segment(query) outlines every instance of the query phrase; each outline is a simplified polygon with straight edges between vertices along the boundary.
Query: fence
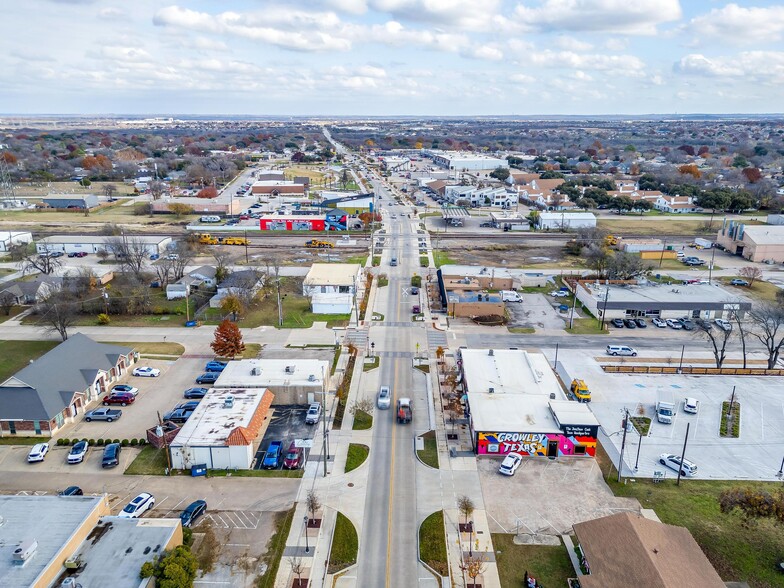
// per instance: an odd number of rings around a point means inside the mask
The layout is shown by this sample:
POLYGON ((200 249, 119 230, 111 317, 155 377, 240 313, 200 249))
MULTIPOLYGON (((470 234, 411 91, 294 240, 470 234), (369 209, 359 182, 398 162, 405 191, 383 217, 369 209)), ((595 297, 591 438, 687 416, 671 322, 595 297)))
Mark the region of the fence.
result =
POLYGON ((670 366, 635 366, 613 365, 603 365, 602 368, 606 373, 627 373, 650 374, 673 374, 696 375, 738 375, 761 376, 784 376, 784 369, 748 368, 717 368, 686 366, 681 368, 670 366))

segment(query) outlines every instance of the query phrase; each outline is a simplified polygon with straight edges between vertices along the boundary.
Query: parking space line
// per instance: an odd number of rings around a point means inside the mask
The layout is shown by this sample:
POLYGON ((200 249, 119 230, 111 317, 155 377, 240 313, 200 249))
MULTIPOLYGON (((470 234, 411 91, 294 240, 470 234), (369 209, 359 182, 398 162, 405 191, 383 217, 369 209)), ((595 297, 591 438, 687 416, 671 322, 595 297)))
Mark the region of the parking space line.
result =
POLYGON ((164 516, 167 517, 175 510, 179 507, 179 505, 186 501, 184 500, 186 499, 182 499, 170 509, 168 510, 164 516))

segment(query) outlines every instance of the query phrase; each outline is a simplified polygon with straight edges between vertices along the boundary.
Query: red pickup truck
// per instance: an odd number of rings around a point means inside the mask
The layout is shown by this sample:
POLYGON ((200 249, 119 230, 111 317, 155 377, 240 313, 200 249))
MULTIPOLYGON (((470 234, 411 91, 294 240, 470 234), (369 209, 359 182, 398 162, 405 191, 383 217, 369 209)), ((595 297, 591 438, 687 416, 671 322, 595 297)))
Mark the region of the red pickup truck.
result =
POLYGON ((403 424, 410 423, 412 419, 412 403, 410 398, 400 398, 397 403, 397 422, 403 424))

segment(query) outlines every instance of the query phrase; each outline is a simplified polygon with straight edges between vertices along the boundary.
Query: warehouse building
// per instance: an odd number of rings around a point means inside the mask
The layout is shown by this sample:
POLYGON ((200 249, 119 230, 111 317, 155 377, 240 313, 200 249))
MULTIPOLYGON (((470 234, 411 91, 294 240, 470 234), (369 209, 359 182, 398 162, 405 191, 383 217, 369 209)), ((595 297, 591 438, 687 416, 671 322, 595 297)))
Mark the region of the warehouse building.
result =
POLYGON ((427 156, 431 157, 435 165, 451 170, 458 171, 470 171, 493 170, 499 167, 508 168, 509 164, 506 160, 467 152, 447 151, 440 151, 434 150, 425 152, 427 156))
MULTIPOLYGON (((71 235, 55 235, 42 238, 36 243, 37 253, 53 252, 72 253, 84 252, 92 255, 102 250, 112 254, 112 246, 121 241, 121 237, 90 235, 83 236, 71 235)), ((135 235, 128 238, 129 247, 133 248, 138 244, 144 247, 148 255, 160 254, 164 253, 172 242, 172 238, 168 236, 135 235)))
POLYGON ((695 319, 700 318, 708 320, 730 316, 735 311, 742 316, 751 308, 751 302, 735 293, 725 290, 719 286, 706 283, 674 284, 638 283, 634 281, 618 281, 602 282, 581 280, 576 282, 576 297, 593 316, 607 320, 617 318, 658 317, 663 319, 688 317, 695 319))
POLYGON ((503 455, 513 452, 531 456, 557 457, 570 456, 594 456, 599 423, 585 404, 568 400, 544 355, 520 350, 460 349, 461 380, 466 400, 466 410, 474 449, 478 455, 503 455))
POLYGON ((265 420, 269 417, 274 395, 265 388, 213 388, 208 391, 169 446, 172 469, 189 469, 195 466, 203 466, 209 469, 250 469, 260 440, 259 435, 265 420))
POLYGON ((584 213, 566 212, 541 212, 537 222, 538 228, 542 230, 556 230, 563 231, 574 230, 582 228, 591 228, 596 227, 596 218, 594 214, 585 212, 584 213))
POLYGON ((723 247, 728 251, 751 261, 758 262, 770 261, 778 263, 784 262, 784 225, 748 225, 734 221, 728 222, 725 218, 724 224, 717 236, 717 244, 723 247))
POLYGON ((99 205, 98 197, 93 194, 50 194, 42 199, 42 202, 50 208, 65 209, 91 209, 99 205))
POLYGON ((32 243, 33 240, 32 233, 28 232, 18 232, 0 231, 0 252, 7 252, 15 246, 32 243))
POLYGON ((252 389, 261 388, 268 389, 274 396, 273 405, 304 405, 316 401, 330 385, 330 364, 324 360, 298 358, 296 361, 284 359, 249 359, 229 362, 213 386, 217 388, 245 388, 252 389))

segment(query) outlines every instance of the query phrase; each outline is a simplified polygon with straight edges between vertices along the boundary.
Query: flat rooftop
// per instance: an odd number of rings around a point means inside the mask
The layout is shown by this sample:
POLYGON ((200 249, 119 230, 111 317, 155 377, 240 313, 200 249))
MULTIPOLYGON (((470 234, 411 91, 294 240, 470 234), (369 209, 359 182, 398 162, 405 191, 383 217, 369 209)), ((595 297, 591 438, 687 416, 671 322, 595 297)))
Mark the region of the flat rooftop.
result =
POLYGON ((528 396, 517 394, 479 393, 467 395, 471 413, 471 418, 473 431, 515 432, 548 433, 560 434, 561 430, 549 409, 549 398, 540 396, 528 396))
MULTIPOLYGON (((37 577, 54 563, 53 560, 72 536, 85 524, 89 516, 96 508, 100 508, 103 497, 83 496, 31 496, 1 495, 0 501, 0 584, 9 587, 20 588, 33 585, 37 577), (20 542, 35 539, 38 545, 35 555, 23 566, 13 565, 12 554, 20 542)), ((64 554, 63 560, 70 555, 64 554)))
POLYGON ((128 519, 111 516, 102 518, 87 538, 80 546, 77 553, 86 564, 80 571, 74 574, 63 575, 59 578, 73 577, 82 587, 138 588, 140 582, 139 574, 142 564, 161 554, 175 533, 179 532, 180 518, 152 518, 128 519))
POLYGON ((461 349, 462 369, 465 387, 468 393, 488 393, 491 387, 495 396, 520 395, 542 396, 548 399, 551 393, 556 393, 556 398, 565 398, 558 380, 545 356, 539 353, 530 353, 524 350, 491 349, 461 349))
POLYGON ((681 284, 683 283, 640 285, 633 284, 621 285, 612 284, 608 285, 600 283, 580 281, 581 286, 587 287, 591 297, 599 304, 603 306, 608 286, 609 292, 607 303, 607 308, 618 308, 617 304, 628 303, 691 303, 699 302, 719 304, 733 302, 749 302, 735 292, 728 291, 715 284, 681 284))
POLYGON ((492 303, 501 303, 502 299, 500 295, 495 293, 488 293, 472 290, 447 290, 447 298, 450 303, 454 302, 461 303, 485 302, 492 303))
POLYGON ((304 285, 309 286, 355 286, 361 267, 359 264, 329 264, 313 263, 304 280, 304 285))
POLYGON ((286 359, 248 359, 229 362, 213 386, 217 388, 257 388, 262 387, 277 388, 295 386, 322 389, 324 375, 329 383, 330 366, 329 362, 316 359, 298 359, 294 360, 286 359))
POLYGON ((551 411, 560 424, 591 426, 598 426, 599 422, 586 404, 568 400, 551 400, 549 403, 551 411))
POLYGON ((183 425, 171 445, 184 446, 184 445, 199 446, 221 445, 225 443, 232 432, 238 428, 252 429, 251 424, 264 395, 268 392, 265 388, 224 388, 214 389, 208 391, 193 413, 183 425), (227 400, 231 397, 233 401, 229 407, 227 400))
MULTIPOLYGON (((71 244, 94 243, 105 243, 109 240, 114 240, 118 237, 93 235, 53 235, 39 239, 37 243, 64 243, 71 244)), ((172 239, 167 236, 159 236, 139 235, 135 234, 131 237, 137 241, 149 244, 157 244, 163 241, 172 239)))

